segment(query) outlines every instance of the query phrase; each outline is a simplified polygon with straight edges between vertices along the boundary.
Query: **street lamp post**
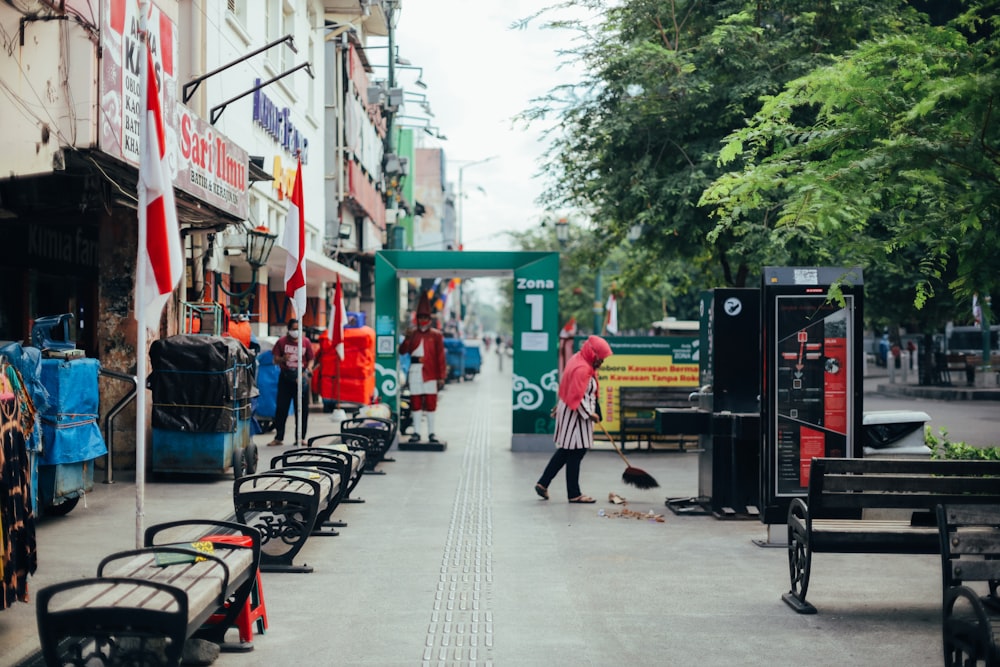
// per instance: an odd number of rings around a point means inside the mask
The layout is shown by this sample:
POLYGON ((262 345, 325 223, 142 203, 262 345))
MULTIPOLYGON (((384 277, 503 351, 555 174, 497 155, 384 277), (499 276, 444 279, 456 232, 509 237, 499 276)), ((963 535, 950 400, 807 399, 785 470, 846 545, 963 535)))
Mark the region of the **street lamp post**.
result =
POLYGON ((278 236, 264 227, 246 229, 246 260, 252 271, 249 287, 241 291, 228 290, 222 283, 220 275, 216 270, 215 287, 233 299, 240 300, 247 296, 257 287, 258 277, 258 270, 266 264, 278 236))
MULTIPOLYGON (((464 187, 464 172, 467 168, 483 164, 495 159, 496 155, 479 160, 471 161, 459 167, 458 172, 458 194, 459 204, 457 220, 458 220, 456 237, 457 249, 462 251, 464 243, 463 239, 465 198, 464 187)), ((459 313, 459 319, 464 331, 464 304, 462 290, 462 285, 460 282, 456 288, 459 313)))
POLYGON ((458 248, 461 249, 463 245, 464 210, 465 206, 464 201, 465 196, 464 189, 464 170, 468 168, 486 163, 495 159, 498 157, 494 155, 480 160, 471 161, 459 167, 458 172, 458 193, 459 201, 457 239, 458 248))

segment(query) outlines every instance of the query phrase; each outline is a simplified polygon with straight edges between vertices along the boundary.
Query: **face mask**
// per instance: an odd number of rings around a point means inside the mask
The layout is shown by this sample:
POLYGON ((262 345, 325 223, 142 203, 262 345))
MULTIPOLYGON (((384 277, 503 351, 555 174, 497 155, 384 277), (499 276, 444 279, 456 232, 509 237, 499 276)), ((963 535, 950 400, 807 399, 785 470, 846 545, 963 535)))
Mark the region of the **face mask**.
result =
POLYGON ((288 333, 289 337, 293 339, 298 339, 300 334, 300 330, 290 330, 288 333))

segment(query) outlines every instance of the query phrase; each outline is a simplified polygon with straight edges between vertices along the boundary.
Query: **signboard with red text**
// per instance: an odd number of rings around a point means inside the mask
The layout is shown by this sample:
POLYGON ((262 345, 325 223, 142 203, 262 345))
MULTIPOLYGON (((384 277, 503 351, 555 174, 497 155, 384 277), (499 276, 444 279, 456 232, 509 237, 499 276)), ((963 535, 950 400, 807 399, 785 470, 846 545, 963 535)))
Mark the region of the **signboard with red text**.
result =
MULTIPOLYGON (((170 18, 151 2, 147 24, 149 45, 161 98, 167 142, 167 158, 175 187, 237 218, 247 218, 248 154, 177 100, 177 28, 170 18)), ((102 4, 100 95, 101 111, 98 139, 100 149, 105 153, 137 167, 140 162, 141 70, 143 59, 138 3, 130 0, 111 0, 102 4)))

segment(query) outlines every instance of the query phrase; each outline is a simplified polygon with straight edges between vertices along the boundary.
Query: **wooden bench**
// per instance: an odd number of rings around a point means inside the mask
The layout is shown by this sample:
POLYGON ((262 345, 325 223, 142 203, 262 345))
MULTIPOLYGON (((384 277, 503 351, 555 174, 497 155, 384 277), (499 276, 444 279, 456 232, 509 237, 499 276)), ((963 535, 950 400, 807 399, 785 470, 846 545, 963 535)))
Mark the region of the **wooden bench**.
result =
POLYGON ((639 448, 644 440, 651 449, 655 441, 673 446, 684 452, 689 443, 697 447, 698 439, 697 435, 657 433, 654 412, 656 408, 691 408, 689 397, 696 387, 659 386, 647 387, 623 386, 618 388, 619 408, 619 417, 621 445, 623 451, 629 438, 635 439, 639 448))
POLYGON ((937 508, 944 592, 942 621, 945 667, 985 664, 989 666, 1000 665, 1000 555, 1000 504, 992 505, 942 505, 937 508), (977 591, 972 587, 972 583, 984 585, 985 591, 977 591))
POLYGON ((806 601, 813 553, 859 553, 936 554, 941 549, 934 514, 937 505, 959 503, 983 504, 1000 503, 1000 461, 977 461, 910 459, 856 459, 814 458, 811 463, 807 498, 793 498, 788 511, 788 551, 790 590, 781 598, 799 613, 816 613, 816 608, 806 601))
POLYGON ((329 449, 349 453, 351 461, 349 478, 341 500, 342 503, 364 503, 363 499, 353 497, 351 494, 362 478, 367 466, 368 455, 367 453, 370 448, 370 440, 362 435, 347 433, 343 434, 329 434, 310 437, 307 441, 306 446, 303 450, 317 449, 322 450, 329 449))
POLYGON ((362 436, 368 439, 368 444, 365 445, 367 453, 366 465, 364 472, 368 474, 385 474, 375 469, 380 462, 391 462, 395 460, 385 455, 395 442, 397 431, 397 425, 393 420, 374 417, 357 417, 341 421, 340 434, 362 436))
POLYGON ((287 572, 310 573, 314 570, 310 565, 294 565, 294 560, 311 534, 337 534, 320 529, 316 532, 317 520, 321 513, 339 494, 340 480, 330 473, 314 469, 297 471, 271 471, 243 477, 234 482, 233 493, 236 521, 241 524, 254 527, 260 532, 261 545, 260 568, 262 572, 287 572))
POLYGON ((260 552, 260 534, 254 529, 229 522, 194 520, 158 524, 145 531, 145 548, 120 552, 102 559, 95 577, 60 583, 38 590, 36 608, 41 648, 47 665, 133 664, 179 665, 185 641, 193 637, 221 644, 229 627, 233 625, 256 581, 260 552), (251 546, 233 543, 207 543, 207 538, 221 535, 246 537, 251 546), (214 613, 223 617, 218 624, 204 625, 214 613))
POLYGON ((346 523, 332 519, 332 515, 342 501, 351 477, 353 461, 349 453, 331 449, 321 450, 314 448, 299 447, 291 449, 272 458, 270 465, 271 471, 301 475, 319 471, 332 476, 331 493, 328 497, 322 499, 312 535, 337 535, 336 531, 330 529, 337 527, 346 527, 346 523))

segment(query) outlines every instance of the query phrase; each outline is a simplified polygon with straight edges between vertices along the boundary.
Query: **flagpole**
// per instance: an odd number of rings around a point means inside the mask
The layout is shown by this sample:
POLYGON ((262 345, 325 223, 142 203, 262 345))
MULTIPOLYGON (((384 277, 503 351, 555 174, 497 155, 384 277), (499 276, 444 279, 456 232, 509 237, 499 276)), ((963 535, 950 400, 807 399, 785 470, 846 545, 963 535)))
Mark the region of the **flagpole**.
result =
POLYGON ((299 409, 296 412, 296 433, 298 437, 296 442, 296 446, 301 446, 301 441, 304 440, 302 429, 303 413, 307 407, 304 393, 307 397, 309 392, 302 392, 303 387, 302 383, 303 377, 304 360, 303 353, 303 339, 305 335, 303 317, 304 313, 296 313, 299 320, 299 328, 300 332, 297 341, 298 360, 297 379, 297 386, 296 390, 298 393, 296 403, 299 409))
MULTIPOLYGON (((135 317, 137 322, 136 363, 137 391, 136 395, 135 504, 135 548, 143 548, 146 450, 146 413, 147 397, 146 393, 147 377, 146 352, 147 338, 145 312, 139 308, 146 303, 145 287, 148 255, 145 251, 147 244, 147 214, 148 194, 145 188, 138 186, 138 246, 135 288, 135 317)), ((148 143, 148 124, 147 101, 149 83, 147 62, 148 0, 139 0, 140 60, 140 89, 141 109, 139 123, 140 157, 144 150, 151 150, 148 145, 143 147, 143 142, 148 143)))

